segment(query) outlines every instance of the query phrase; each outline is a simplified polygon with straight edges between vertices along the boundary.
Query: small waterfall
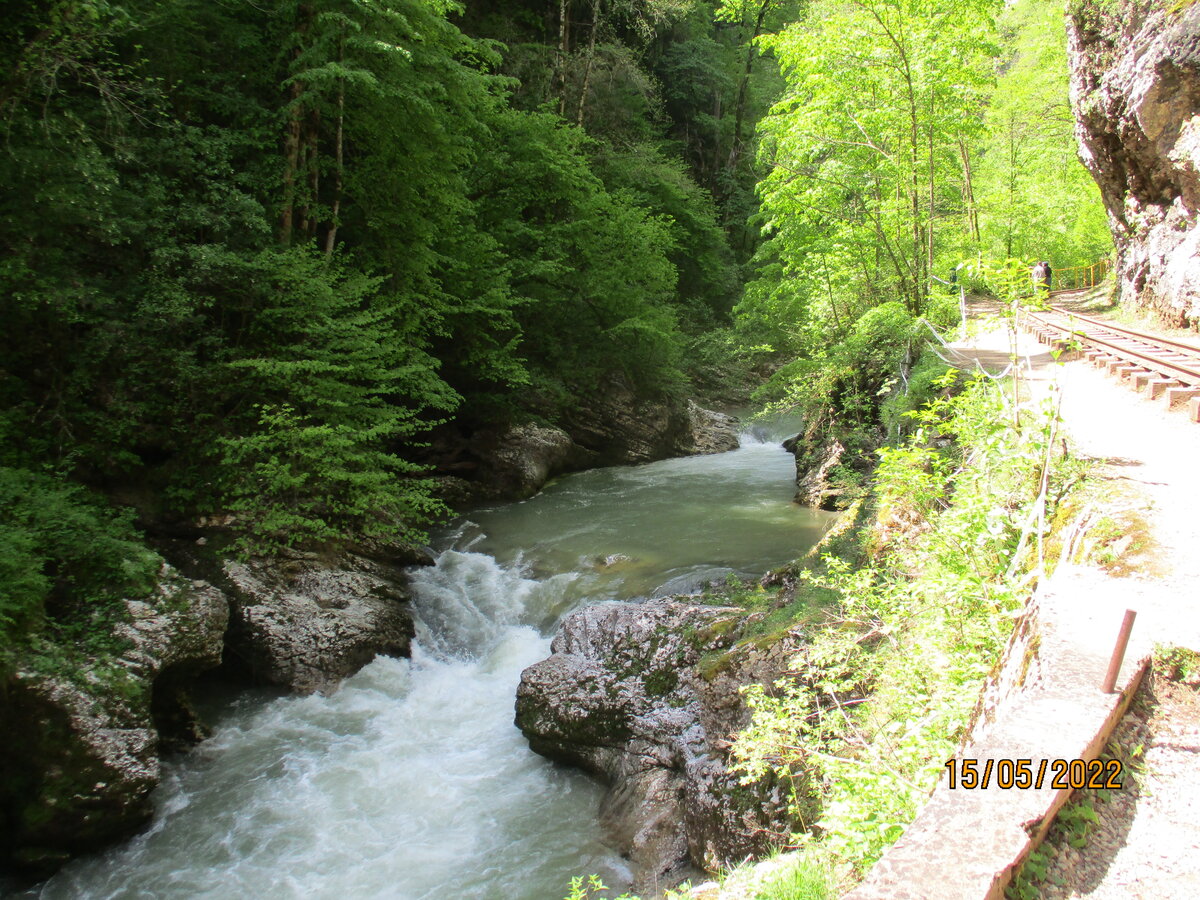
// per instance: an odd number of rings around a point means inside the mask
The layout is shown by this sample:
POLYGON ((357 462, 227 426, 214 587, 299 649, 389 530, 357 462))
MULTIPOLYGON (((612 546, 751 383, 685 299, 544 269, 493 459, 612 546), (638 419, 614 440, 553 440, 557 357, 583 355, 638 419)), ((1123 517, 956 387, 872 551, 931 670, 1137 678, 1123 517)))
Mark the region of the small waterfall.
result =
POLYGON ((741 446, 758 445, 774 443, 779 443, 779 440, 773 438, 771 430, 768 426, 759 424, 753 424, 738 433, 739 441, 741 446))
POLYGON ((786 439, 797 433, 803 427, 803 418, 797 413, 785 413, 744 421, 738 437, 742 447, 758 445, 779 445, 786 439))

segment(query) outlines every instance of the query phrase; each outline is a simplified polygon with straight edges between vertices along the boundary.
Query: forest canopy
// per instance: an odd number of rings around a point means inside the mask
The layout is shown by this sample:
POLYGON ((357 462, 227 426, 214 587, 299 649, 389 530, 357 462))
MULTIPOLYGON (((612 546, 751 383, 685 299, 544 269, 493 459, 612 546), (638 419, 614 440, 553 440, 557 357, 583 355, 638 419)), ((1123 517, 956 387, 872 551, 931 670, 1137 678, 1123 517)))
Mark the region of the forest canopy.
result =
POLYGON ((134 529, 199 521, 225 523, 245 551, 366 537, 415 542, 444 509, 428 476, 430 429, 532 420, 553 422, 616 382, 633 397, 682 396, 697 367, 688 345, 727 323, 754 240, 744 211, 753 205, 753 126, 770 97, 750 76, 770 74, 752 43, 775 0, 717 21, 715 4, 658 0, 460 5, 442 0, 287 0, 258 4, 171 0, 58 0, 8 4, 0 53, 0 286, 0 469, 7 540, 0 554, 0 630, 23 635, 57 627, 144 584, 155 563, 134 529), (680 71, 704 74, 686 85, 680 71))
POLYGON ((1091 264, 1111 251, 1111 238, 1097 187, 1078 159, 1069 100, 1063 9, 1051 0, 949 0, 932 4, 921 0, 814 0, 794 23, 759 40, 780 63, 786 87, 760 124, 762 243, 737 313, 742 343, 783 363, 763 396, 804 409, 810 422, 878 426, 881 407, 877 397, 898 374, 897 360, 912 357, 918 318, 940 326, 957 319, 958 287, 987 288, 985 273, 997 268, 1012 271, 1044 258, 1061 267, 1091 264), (893 356, 881 370, 853 351, 859 334, 877 330, 885 319, 893 356))
POLYGON ((531 420, 555 423, 616 382, 635 397, 673 397, 746 375, 731 358, 776 374, 767 393, 819 415, 877 420, 875 396, 910 347, 917 317, 946 321, 953 311, 935 282, 971 259, 1052 256, 1060 265, 1091 261, 1109 246, 1095 189, 1073 157, 1060 10, 1050 0, 921 2, 914 0, 560 0, 550 3, 424 0, 277 0, 258 4, 174 0, 11 2, 0 26, 0 317, 0 473, 6 541, 0 552, 0 630, 27 635, 143 585, 156 564, 134 526, 218 520, 233 529, 245 551, 366 537, 415 542, 444 509, 429 477, 432 430, 531 420))

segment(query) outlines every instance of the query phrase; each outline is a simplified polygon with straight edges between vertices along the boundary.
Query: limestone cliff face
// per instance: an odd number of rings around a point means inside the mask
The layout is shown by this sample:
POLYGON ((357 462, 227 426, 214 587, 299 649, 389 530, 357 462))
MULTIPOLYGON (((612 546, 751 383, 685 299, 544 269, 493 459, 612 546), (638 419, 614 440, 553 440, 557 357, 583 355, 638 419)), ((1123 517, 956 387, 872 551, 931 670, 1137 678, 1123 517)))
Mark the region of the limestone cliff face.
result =
POLYGON ((1200 2, 1174 13, 1165 0, 1073 0, 1067 18, 1073 106, 1082 159, 1099 184, 1117 246, 1121 301, 1150 308, 1169 324, 1200 326, 1200 171, 1200 2))
POLYGON ((591 771, 611 784, 600 813, 612 841, 631 861, 636 875, 635 890, 652 890, 689 875, 689 864, 712 870, 764 852, 792 829, 785 791, 769 785, 743 786, 728 765, 729 739, 749 722, 749 712, 738 689, 749 682, 771 682, 784 674, 798 638, 788 636, 762 647, 740 638, 748 620, 744 611, 665 599, 634 603, 603 603, 587 607, 566 618, 552 645, 553 655, 523 672, 516 703, 516 720, 535 752, 591 771))

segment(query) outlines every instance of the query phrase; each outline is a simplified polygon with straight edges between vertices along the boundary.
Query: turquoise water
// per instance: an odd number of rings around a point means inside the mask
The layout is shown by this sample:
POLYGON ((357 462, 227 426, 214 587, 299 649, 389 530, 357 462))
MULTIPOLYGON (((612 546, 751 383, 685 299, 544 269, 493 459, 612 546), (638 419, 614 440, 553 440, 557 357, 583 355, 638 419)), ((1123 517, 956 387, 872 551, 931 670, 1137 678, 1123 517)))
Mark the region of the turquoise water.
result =
POLYGON ((147 832, 103 854, 75 862, 28 896, 51 898, 394 898, 398 900, 555 900, 565 895, 570 876, 596 872, 612 885, 624 885, 630 876, 622 860, 606 846, 595 816, 603 787, 532 753, 512 723, 515 691, 522 669, 546 656, 557 620, 584 602, 685 591, 735 575, 751 578, 802 553, 820 537, 830 517, 794 506, 794 462, 771 435, 758 434, 728 453, 586 472, 562 478, 528 501, 475 510, 439 535, 437 566, 413 571, 418 634, 411 660, 378 658, 330 696, 277 697, 248 693, 219 714, 214 735, 185 757, 169 764, 155 799, 159 815, 147 832))

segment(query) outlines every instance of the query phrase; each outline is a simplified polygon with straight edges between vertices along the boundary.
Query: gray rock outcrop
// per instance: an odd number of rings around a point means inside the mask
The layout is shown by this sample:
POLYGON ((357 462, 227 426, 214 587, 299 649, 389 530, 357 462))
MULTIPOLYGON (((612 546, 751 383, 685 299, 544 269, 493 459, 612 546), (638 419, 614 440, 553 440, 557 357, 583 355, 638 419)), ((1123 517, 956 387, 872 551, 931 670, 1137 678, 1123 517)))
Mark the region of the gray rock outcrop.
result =
POLYGON ((232 614, 226 650, 228 660, 260 680, 300 692, 327 691, 379 655, 407 656, 414 630, 408 606, 407 580, 399 567, 350 553, 324 554, 311 551, 287 551, 269 559, 227 560, 223 565, 224 584, 230 595, 232 614))
POLYGON ((586 400, 579 409, 567 416, 564 427, 575 442, 595 454, 599 465, 637 464, 676 456, 718 452, 737 448, 739 442, 732 417, 705 410, 690 401, 684 403, 664 398, 641 398, 620 381, 613 378, 604 390, 586 400))
POLYGON ((794 501, 808 507, 830 510, 838 509, 843 492, 832 478, 835 469, 842 464, 846 453, 846 448, 835 434, 811 435, 799 434, 783 442, 783 448, 794 455, 796 460, 797 490, 794 501))
POLYGON ((493 499, 524 499, 533 495, 551 478, 562 473, 587 468, 597 463, 597 455, 575 443, 571 436, 560 428, 532 423, 510 425, 502 430, 477 433, 472 442, 472 451, 479 461, 473 476, 478 487, 476 494, 493 499))
POLYGON ((600 813, 612 841, 632 861, 637 878, 635 891, 665 884, 686 874, 691 864, 709 869, 769 850, 773 836, 786 836, 790 828, 785 792, 778 787, 741 785, 727 765, 728 740, 750 720, 738 688, 751 681, 772 681, 786 671, 789 639, 773 642, 767 650, 737 640, 746 621, 744 611, 665 599, 634 603, 602 603, 578 611, 565 620, 551 647, 554 655, 524 671, 517 696, 516 721, 536 752, 594 773, 611 785, 600 813))
POLYGON ((671 457, 724 452, 739 447, 736 418, 703 408, 692 401, 639 398, 617 378, 608 384, 608 390, 582 401, 559 426, 531 423, 484 427, 467 437, 446 432, 437 435, 431 458, 437 471, 438 493, 446 502, 460 506, 480 501, 517 500, 530 497, 557 475, 600 466, 643 463, 671 457))
POLYGON ((1071 5, 1068 27, 1072 103, 1082 159, 1099 184, 1117 249, 1121 302, 1150 308, 1169 324, 1200 326, 1200 170, 1200 4, 1191 4, 1177 12, 1161 0, 1081 0, 1071 5))
POLYGON ((33 875, 47 875, 72 856, 98 848, 139 828, 151 817, 150 793, 159 780, 160 730, 176 736, 196 725, 180 690, 200 673, 220 665, 229 609, 225 595, 204 581, 190 582, 165 567, 161 584, 154 597, 126 603, 128 618, 114 627, 111 642, 121 648, 113 657, 59 661, 52 675, 36 666, 18 668, 0 693, 0 826, 0 853, 13 865, 33 875))
POLYGON ((688 400, 686 409, 688 422, 676 443, 676 449, 680 455, 699 455, 725 452, 739 448, 739 441, 737 429, 738 423, 735 417, 701 407, 692 400, 688 400))

